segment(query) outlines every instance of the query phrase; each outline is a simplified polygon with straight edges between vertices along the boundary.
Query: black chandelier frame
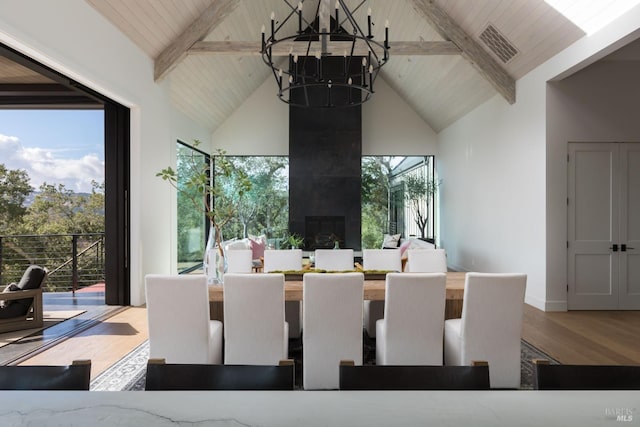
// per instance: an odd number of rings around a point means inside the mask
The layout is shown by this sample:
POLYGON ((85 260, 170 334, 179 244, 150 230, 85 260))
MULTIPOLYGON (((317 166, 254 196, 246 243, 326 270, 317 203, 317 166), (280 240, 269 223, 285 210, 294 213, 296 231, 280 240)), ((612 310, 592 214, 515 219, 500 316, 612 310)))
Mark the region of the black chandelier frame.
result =
POLYGON ((285 19, 280 23, 276 23, 274 13, 271 14, 271 35, 266 38, 264 25, 262 29, 261 55, 265 64, 269 66, 278 86, 278 96, 280 100, 292 106, 325 108, 358 106, 369 100, 374 92, 374 84, 380 69, 389 61, 389 32, 388 21, 385 25, 385 39, 383 43, 375 41, 372 34, 371 8, 367 17, 368 32, 366 36, 352 15, 368 1, 362 0, 352 12, 347 7, 344 0, 336 0, 335 15, 329 14, 329 31, 320 28, 320 11, 322 0, 318 2, 314 19, 310 24, 302 15, 303 0, 298 3, 298 7, 293 6, 289 0, 283 0, 291 10, 285 19), (332 74, 329 79, 323 72, 323 64, 330 58, 343 57, 343 72, 339 75, 332 74), (296 34, 282 37, 277 33, 293 18, 298 17, 298 30, 296 34), (344 50, 342 55, 334 55, 326 49, 328 41, 340 41, 351 48, 344 50), (327 91, 326 102, 315 104, 309 95, 309 91, 325 87, 327 91), (274 54, 280 47, 289 45, 288 66, 278 66, 274 60, 285 55, 274 54), (331 94, 337 88, 348 89, 348 97, 338 101, 331 94), (293 100, 291 95, 295 91, 304 91, 303 102, 293 100), (302 54, 298 54, 299 48, 294 52, 293 47, 294 43, 307 44, 302 54), (366 55, 356 54, 357 44, 366 47, 366 55), (354 28, 352 33, 345 31, 342 26, 346 21, 354 28), (321 50, 311 51, 313 41, 321 44, 321 50), (359 61, 358 71, 354 72, 354 61, 359 61), (345 18, 340 22, 340 9, 344 12, 345 18), (334 19, 336 28, 331 31, 331 23, 334 19), (309 73, 308 68, 314 68, 313 72, 309 73), (308 61, 315 62, 309 67, 308 61))

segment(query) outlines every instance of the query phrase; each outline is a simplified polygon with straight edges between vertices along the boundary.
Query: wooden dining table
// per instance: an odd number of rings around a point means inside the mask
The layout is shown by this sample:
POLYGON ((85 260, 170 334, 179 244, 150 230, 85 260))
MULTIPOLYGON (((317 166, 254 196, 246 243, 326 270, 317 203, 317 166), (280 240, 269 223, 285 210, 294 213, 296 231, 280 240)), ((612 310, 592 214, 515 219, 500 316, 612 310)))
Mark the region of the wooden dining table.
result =
MULTIPOLYGON (((465 272, 446 272, 446 292, 445 319, 458 318, 461 316, 464 292, 465 272)), ((364 300, 380 301, 384 301, 385 297, 385 280, 382 279, 364 280, 364 300)), ((224 298, 223 286, 215 285, 209 286, 209 298, 211 305, 211 319, 222 320, 223 316, 222 305, 224 298)), ((302 280, 287 280, 285 283, 285 301, 303 301, 303 289, 302 280)))

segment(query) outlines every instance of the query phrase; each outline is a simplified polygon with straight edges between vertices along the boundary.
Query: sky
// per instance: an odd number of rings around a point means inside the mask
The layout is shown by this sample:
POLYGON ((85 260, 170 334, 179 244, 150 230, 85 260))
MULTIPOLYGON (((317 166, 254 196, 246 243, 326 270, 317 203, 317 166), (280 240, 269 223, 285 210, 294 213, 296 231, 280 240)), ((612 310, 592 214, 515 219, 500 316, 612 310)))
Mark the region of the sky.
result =
POLYGON ((26 171, 30 178, 30 184, 36 191, 42 183, 53 184, 64 184, 66 188, 78 192, 90 192, 92 179, 101 184, 104 180, 104 112, 100 110, 0 110, 0 162, 10 169, 21 169, 26 171))

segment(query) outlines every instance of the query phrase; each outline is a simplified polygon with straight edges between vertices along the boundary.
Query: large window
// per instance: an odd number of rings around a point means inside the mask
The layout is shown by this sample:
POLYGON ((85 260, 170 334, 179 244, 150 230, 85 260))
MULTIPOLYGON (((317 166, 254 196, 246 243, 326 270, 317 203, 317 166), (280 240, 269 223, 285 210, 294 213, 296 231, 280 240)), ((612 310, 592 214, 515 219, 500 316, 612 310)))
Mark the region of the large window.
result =
POLYGON ((205 214, 204 199, 199 210, 195 207, 192 199, 199 197, 193 188, 186 185, 194 171, 204 170, 210 162, 210 156, 203 152, 178 141, 177 146, 177 156, 176 169, 178 181, 177 204, 178 264, 178 272, 184 272, 200 267, 202 263, 206 236, 208 229, 208 222, 205 214), (206 167, 193 167, 194 164, 206 167), (193 193, 190 198, 189 191, 193 193))
POLYGON ((251 190, 241 195, 238 191, 238 181, 239 174, 235 173, 229 177, 215 176, 216 184, 222 187, 224 196, 214 201, 216 207, 232 204, 237 212, 234 218, 228 223, 224 225, 222 232, 225 240, 233 238, 243 238, 252 235, 265 235, 270 246, 278 248, 282 239, 286 237, 288 230, 289 211, 288 178, 288 157, 280 156, 225 156, 233 166, 233 171, 241 171, 251 180, 251 190))
POLYGON ((382 244, 383 233, 400 234, 405 238, 412 236, 432 241, 435 239, 435 195, 439 182, 435 179, 434 156, 365 156, 362 160, 362 248, 379 248, 382 244))

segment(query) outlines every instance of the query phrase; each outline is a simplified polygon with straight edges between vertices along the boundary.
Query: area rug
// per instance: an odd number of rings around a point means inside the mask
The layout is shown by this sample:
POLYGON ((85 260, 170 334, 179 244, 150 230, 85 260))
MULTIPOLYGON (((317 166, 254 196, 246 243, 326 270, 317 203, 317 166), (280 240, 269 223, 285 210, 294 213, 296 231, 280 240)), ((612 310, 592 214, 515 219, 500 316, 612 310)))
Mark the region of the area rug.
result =
MULTIPOLYGON (((145 341, 115 364, 106 370, 91 382, 90 390, 101 391, 137 391, 144 390, 146 366, 149 356, 149 348, 148 341, 145 341)), ((533 389, 533 374, 532 359, 546 359, 555 364, 560 363, 547 354, 521 339, 521 390, 533 389)), ((375 352, 365 348, 365 364, 372 364, 371 353, 375 358, 375 352)), ((297 356, 295 349, 293 355, 296 360, 296 376, 298 381, 301 364, 297 356)), ((296 385, 300 388, 300 384, 296 385)))
POLYGON ((66 320, 70 319, 84 313, 87 310, 67 310, 63 311, 43 311, 43 326, 38 328, 34 328, 9 332, 0 334, 0 348, 13 343, 31 335, 44 329, 48 328, 66 320))

